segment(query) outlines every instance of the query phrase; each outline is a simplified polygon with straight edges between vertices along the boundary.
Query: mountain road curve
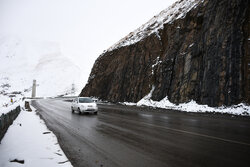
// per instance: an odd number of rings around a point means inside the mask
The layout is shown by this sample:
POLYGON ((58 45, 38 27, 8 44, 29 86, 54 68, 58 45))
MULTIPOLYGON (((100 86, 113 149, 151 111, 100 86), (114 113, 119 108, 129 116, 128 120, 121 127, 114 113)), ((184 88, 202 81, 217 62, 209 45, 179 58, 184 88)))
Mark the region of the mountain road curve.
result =
POLYGON ((32 105, 36 108, 38 113, 45 122, 49 129, 53 131, 57 137, 60 145, 71 162, 76 167, 166 167, 187 167, 199 166, 203 167, 210 166, 234 166, 249 166, 250 162, 250 117, 237 116, 207 113, 189 113, 170 110, 156 109, 145 107, 139 107, 110 104, 98 104, 99 109, 97 115, 91 114, 80 115, 77 113, 72 113, 70 108, 71 103, 61 99, 45 99, 32 101, 32 105))

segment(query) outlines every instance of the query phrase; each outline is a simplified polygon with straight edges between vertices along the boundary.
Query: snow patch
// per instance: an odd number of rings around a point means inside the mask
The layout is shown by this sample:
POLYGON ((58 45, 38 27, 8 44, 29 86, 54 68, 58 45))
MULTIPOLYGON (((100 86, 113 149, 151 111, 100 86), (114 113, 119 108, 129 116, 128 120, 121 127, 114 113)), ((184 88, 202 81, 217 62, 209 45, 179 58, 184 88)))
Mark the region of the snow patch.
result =
POLYGON ((195 44, 193 43, 189 45, 189 49, 190 48, 195 44))
POLYGON ((136 104, 139 106, 140 106, 144 104, 147 104, 150 100, 151 102, 151 98, 153 93, 155 89, 155 86, 153 85, 151 90, 149 94, 147 95, 136 104))
POLYGON ((119 104, 123 104, 129 106, 135 106, 136 104, 137 103, 128 102, 124 102, 119 104))
POLYGON ((152 66, 152 71, 151 72, 153 76, 154 74, 154 68, 161 63, 163 62, 158 59, 160 59, 159 55, 156 59, 155 65, 154 63, 152 66))

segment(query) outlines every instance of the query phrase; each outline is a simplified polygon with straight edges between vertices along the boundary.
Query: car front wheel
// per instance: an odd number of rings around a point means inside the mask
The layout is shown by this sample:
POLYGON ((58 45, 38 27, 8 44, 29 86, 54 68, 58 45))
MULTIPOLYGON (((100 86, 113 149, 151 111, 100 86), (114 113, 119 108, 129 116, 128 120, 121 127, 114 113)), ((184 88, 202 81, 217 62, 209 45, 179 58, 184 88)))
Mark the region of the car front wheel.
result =
POLYGON ((81 111, 79 107, 78 109, 79 115, 81 115, 81 111))
POLYGON ((74 113, 74 110, 72 106, 71 109, 72 113, 74 113))

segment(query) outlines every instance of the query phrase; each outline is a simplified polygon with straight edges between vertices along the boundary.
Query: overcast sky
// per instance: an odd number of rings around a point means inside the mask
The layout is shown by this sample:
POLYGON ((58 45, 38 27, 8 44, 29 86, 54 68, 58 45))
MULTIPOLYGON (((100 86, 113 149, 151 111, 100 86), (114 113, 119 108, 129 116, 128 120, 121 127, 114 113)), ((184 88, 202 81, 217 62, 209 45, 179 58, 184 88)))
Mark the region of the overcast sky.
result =
POLYGON ((0 0, 0 35, 16 35, 22 38, 29 38, 38 39, 42 41, 51 41, 58 42, 64 55, 71 58, 77 65, 84 70, 84 63, 93 64, 94 60, 105 50, 132 31, 139 27, 161 11, 171 5, 175 0, 92 0, 0 0))

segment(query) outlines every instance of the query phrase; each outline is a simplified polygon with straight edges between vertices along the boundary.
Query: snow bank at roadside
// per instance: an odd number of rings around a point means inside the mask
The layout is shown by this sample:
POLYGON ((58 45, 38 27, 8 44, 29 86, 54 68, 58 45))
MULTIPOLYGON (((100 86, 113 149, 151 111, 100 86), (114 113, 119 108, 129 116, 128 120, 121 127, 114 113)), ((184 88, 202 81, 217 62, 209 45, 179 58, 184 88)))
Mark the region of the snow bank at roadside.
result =
POLYGON ((10 100, 11 98, 7 96, 0 95, 0 117, 2 114, 6 114, 17 107, 17 106, 21 104, 19 103, 22 103, 22 97, 24 96, 18 95, 16 97, 12 97, 13 101, 13 104, 10 100))
POLYGON ((168 99, 168 97, 166 97, 160 101, 154 101, 151 99, 153 91, 154 91, 154 86, 148 95, 147 95, 138 102, 136 103, 134 103, 126 102, 120 103, 125 105, 144 106, 148 106, 156 108, 170 109, 183 111, 190 112, 211 112, 224 113, 238 115, 250 116, 250 106, 247 105, 242 103, 228 107, 223 106, 221 107, 210 107, 207 105, 201 105, 192 100, 190 102, 186 103, 182 103, 178 105, 171 103, 168 99))
POLYGON ((71 167, 72 165, 68 160, 64 153, 61 149, 58 143, 56 136, 52 132, 48 130, 43 120, 40 119, 38 115, 34 112, 34 108, 33 111, 29 112, 22 110, 17 118, 9 128, 7 132, 1 142, 0 147, 0 167, 15 167, 19 166, 34 167, 53 167, 57 166, 64 167, 71 167), (17 160, 24 160, 24 165, 17 162, 9 162, 16 159, 17 160))

